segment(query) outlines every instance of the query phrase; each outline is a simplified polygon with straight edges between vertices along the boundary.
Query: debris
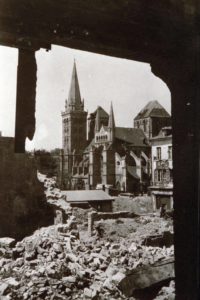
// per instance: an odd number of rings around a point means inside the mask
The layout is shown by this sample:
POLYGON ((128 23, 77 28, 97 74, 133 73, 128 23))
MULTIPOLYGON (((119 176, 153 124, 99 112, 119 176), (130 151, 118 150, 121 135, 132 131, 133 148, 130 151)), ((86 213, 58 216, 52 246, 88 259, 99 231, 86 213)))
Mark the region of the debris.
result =
POLYGON ((125 278, 119 283, 119 287, 124 294, 128 297, 133 296, 139 290, 144 290, 164 281, 173 279, 175 275, 174 274, 174 259, 171 259, 167 261, 166 260, 161 262, 162 263, 157 263, 151 266, 148 266, 137 268, 132 272, 129 272, 125 278))
MULTIPOLYGON (((154 216, 141 216, 134 219, 125 219, 121 222, 106 220, 97 223, 101 232, 100 236, 87 237, 87 229, 83 224, 87 218, 85 214, 81 224, 81 214, 86 212, 81 210, 75 210, 77 220, 69 207, 65 207, 66 218, 64 223, 58 222, 54 225, 37 230, 34 234, 17 243, 13 248, 7 247, 0 247, 0 299, 14 299, 18 300, 41 299, 47 300, 60 299, 78 299, 119 300, 126 299, 128 294, 133 300, 132 293, 137 289, 142 289, 152 285, 156 281, 162 281, 166 278, 171 279, 172 275, 174 250, 173 245, 153 246, 147 245, 147 238, 157 235, 162 236, 164 232, 172 232, 172 221, 165 220, 154 216), (171 263, 167 269, 166 259, 171 259, 171 263), (116 232, 112 237, 110 233, 114 228, 116 232), (153 270, 160 270, 156 275, 153 270), (131 282, 134 276, 134 284, 131 282)), ((159 297, 163 297, 167 294, 171 300, 170 293, 174 296, 174 288, 170 286, 157 292, 159 297)), ((49 179, 44 184, 48 185, 49 179)), ((162 300, 165 298, 158 298, 158 300, 162 300)))
POLYGON ((4 248, 12 248, 15 244, 15 239, 8 237, 3 237, 5 238, 0 238, 0 249, 1 247, 4 248))

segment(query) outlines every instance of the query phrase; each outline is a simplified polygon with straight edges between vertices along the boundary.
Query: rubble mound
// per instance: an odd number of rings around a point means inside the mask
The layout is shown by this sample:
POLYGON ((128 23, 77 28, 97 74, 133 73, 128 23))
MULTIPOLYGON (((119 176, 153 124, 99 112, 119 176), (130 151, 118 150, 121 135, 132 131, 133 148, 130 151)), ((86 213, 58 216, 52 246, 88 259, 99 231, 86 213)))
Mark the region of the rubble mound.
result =
MULTIPOLYGON (((73 209, 66 203, 61 191, 56 188, 55 180, 46 178, 43 174, 38 174, 40 181, 45 184, 47 201, 64 213, 66 218, 55 218, 58 222, 54 225, 37 230, 34 234, 16 243, 14 239, 4 238, 0 240, 0 300, 29 300, 84 299, 102 300, 143 299, 133 296, 136 288, 145 289, 150 288, 156 283, 166 279, 169 281, 174 278, 173 270, 173 260, 174 250, 173 246, 163 247, 151 244, 155 239, 155 234, 159 234, 159 238, 162 239, 161 233, 172 230, 172 223, 153 216, 141 216, 135 219, 105 220, 101 223, 96 222, 92 238, 87 234, 87 211, 79 209, 73 209), (137 278, 135 286, 129 281, 129 276, 137 278), (152 235, 150 240, 145 240, 148 235, 152 235), (172 264, 167 264, 166 260, 171 260, 172 264), (116 234, 112 233, 113 229, 116 229, 116 234), (162 268, 169 268, 167 272, 162 268), (154 275, 155 265, 157 271, 154 275), (143 269, 146 272, 143 277, 143 269)), ((156 299, 160 300, 169 299, 174 299, 174 289, 172 284, 168 287, 162 285, 156 299)))
POLYGON ((84 242, 79 239, 79 234, 75 217, 71 215, 66 224, 60 224, 40 229, 30 236, 17 243, 13 249, 8 242, 5 251, 0 252, 0 298, 5 300, 14 299, 18 300, 41 299, 100 299, 104 300, 109 299, 135 299, 132 297, 126 298, 119 289, 119 283, 125 278, 127 273, 141 266, 147 265, 151 265, 158 261, 168 258, 173 257, 173 246, 167 248, 149 247, 121 238, 118 242, 112 243, 106 238, 101 239, 96 236, 91 238, 84 242))

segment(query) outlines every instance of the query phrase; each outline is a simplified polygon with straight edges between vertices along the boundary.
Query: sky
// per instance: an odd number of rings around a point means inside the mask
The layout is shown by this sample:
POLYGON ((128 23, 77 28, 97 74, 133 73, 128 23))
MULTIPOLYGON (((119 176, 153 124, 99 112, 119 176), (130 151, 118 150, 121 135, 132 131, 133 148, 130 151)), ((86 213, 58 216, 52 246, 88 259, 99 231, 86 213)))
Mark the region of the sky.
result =
MULTIPOLYGON (((80 51, 53 45, 52 50, 48 51, 42 49, 36 52, 37 69, 36 110, 36 131, 32 141, 26 140, 26 150, 41 149, 46 149, 48 150, 62 147, 62 123, 61 112, 64 111, 65 101, 68 96, 73 66, 74 58, 76 60, 76 64, 81 95, 85 102, 85 109, 91 114, 100 104, 109 114, 111 101, 112 101, 116 126, 125 127, 133 127, 133 119, 142 108, 151 100, 158 100, 165 108, 171 114, 171 94, 166 84, 151 72, 151 68, 149 64, 80 51)), ((0 130, 3 136, 14 136, 15 120, 17 68, 18 53, 17 49, 0 46, 0 130)))

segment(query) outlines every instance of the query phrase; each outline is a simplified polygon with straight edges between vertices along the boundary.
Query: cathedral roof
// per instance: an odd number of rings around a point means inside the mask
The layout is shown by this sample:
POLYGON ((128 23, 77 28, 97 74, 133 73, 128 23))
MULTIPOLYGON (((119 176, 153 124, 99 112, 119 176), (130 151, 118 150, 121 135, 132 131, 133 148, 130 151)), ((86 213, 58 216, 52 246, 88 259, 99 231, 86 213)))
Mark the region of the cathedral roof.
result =
POLYGON ((147 146, 146 139, 146 137, 142 129, 136 128, 130 128, 120 127, 116 127, 115 130, 115 138, 117 138, 117 139, 131 144, 134 146, 142 147, 147 146))
POLYGON ((70 87, 68 98, 68 105, 80 105, 81 103, 81 98, 78 79, 77 73, 75 60, 74 63, 72 75, 70 87))
POLYGON ((170 115, 160 103, 156 100, 155 100, 147 103, 147 104, 139 113, 135 118, 134 120, 137 120, 149 117, 170 117, 170 115))

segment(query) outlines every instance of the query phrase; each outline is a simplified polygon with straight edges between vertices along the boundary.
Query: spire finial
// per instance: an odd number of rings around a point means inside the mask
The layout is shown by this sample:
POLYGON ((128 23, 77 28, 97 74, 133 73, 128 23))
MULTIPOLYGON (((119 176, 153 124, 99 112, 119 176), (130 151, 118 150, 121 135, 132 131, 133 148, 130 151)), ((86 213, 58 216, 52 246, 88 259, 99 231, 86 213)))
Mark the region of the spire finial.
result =
POLYGON ((76 61, 74 57, 74 62, 72 74, 70 88, 68 98, 68 107, 70 107, 74 109, 80 109, 81 103, 82 105, 81 98, 80 92, 78 79, 76 67, 76 61))
POLYGON ((114 115, 112 102, 111 100, 110 111, 110 112, 108 124, 108 128, 113 129, 114 129, 115 125, 114 115))
POLYGON ((108 131, 110 139, 110 142, 113 142, 114 141, 115 131, 115 124, 114 115, 112 103, 111 101, 110 112, 108 123, 108 131))

